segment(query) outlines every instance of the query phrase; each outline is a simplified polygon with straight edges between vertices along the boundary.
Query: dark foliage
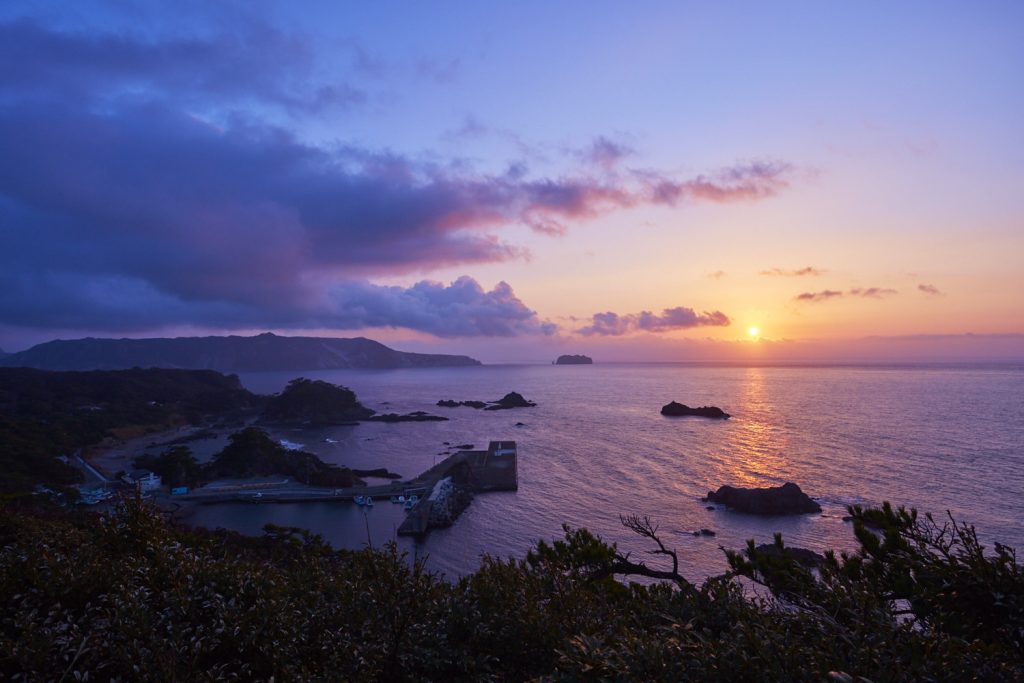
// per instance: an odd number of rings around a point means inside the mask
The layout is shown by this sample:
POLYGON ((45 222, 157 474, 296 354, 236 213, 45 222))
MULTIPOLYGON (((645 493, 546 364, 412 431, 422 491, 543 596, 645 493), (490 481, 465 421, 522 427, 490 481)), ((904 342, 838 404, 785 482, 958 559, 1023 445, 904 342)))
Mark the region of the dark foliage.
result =
POLYGON ((335 424, 353 422, 373 416, 374 411, 366 408, 359 403, 354 392, 347 388, 319 380, 311 380, 304 378, 298 378, 291 381, 282 392, 271 399, 264 412, 263 419, 268 422, 286 424, 335 424))
POLYGON ((50 513, 0 508, 0 678, 20 675, 29 680, 218 680, 509 681, 1010 681, 1024 678, 1021 643, 1024 585, 1012 551, 999 546, 993 556, 983 553, 971 528, 951 521, 942 525, 903 510, 853 511, 861 550, 848 556, 829 555, 819 574, 809 573, 784 552, 729 553, 732 571, 696 587, 678 575, 680 558, 663 544, 650 520, 634 517, 623 519, 670 567, 655 569, 634 561, 585 530, 566 528, 565 539, 541 544, 523 560, 483 557, 478 571, 450 584, 394 550, 333 551, 309 531, 269 526, 264 539, 169 527, 153 509, 129 498, 110 516, 73 520, 50 513), (668 580, 647 585, 625 584, 615 577, 658 575, 668 580), (771 596, 751 596, 741 580, 771 586, 771 596), (860 520, 872 514, 883 528, 881 535, 866 532, 860 520))
POLYGON ((160 476, 163 485, 171 487, 187 486, 194 487, 204 480, 204 469, 194 457, 190 449, 184 446, 175 446, 159 455, 144 455, 136 459, 135 463, 137 467, 150 470, 160 476))
POLYGON ((62 485, 81 480, 79 471, 58 461, 56 456, 73 454, 78 449, 96 444, 116 432, 142 433, 184 424, 201 422, 205 415, 251 410, 260 404, 261 398, 244 389, 236 376, 227 376, 216 372, 157 369, 137 369, 120 371, 52 372, 22 368, 0 368, 0 474, 0 492, 25 491, 37 484, 62 485))
POLYGON ((351 487, 357 482, 350 469, 325 463, 312 453, 287 449, 271 439, 262 429, 250 427, 231 435, 229 444, 210 461, 205 470, 206 478, 227 477, 246 477, 276 475, 290 476, 303 483, 316 486, 339 487, 351 487))

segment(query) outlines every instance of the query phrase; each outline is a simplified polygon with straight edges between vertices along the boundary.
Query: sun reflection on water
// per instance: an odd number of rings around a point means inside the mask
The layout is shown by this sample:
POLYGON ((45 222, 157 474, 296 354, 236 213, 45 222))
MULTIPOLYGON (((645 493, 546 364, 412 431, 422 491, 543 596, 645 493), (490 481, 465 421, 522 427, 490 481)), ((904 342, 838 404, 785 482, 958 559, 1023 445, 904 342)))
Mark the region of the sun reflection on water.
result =
POLYGON ((719 482, 739 486, 762 486, 785 476, 788 470, 786 454, 789 443, 786 430, 779 425, 771 394, 771 386, 765 381, 764 368, 747 368, 743 378, 740 403, 734 410, 737 414, 726 446, 729 452, 722 454, 721 466, 717 473, 719 482))

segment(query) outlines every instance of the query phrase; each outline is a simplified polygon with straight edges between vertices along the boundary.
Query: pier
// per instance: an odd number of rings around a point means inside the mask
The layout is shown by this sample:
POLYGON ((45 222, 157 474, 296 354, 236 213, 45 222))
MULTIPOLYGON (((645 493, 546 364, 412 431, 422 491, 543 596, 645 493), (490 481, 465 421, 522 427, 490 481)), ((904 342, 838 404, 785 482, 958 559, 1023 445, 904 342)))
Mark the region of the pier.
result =
POLYGON ((245 486, 193 490, 187 494, 175 496, 176 500, 208 504, 229 502, 274 503, 317 502, 325 501, 350 502, 357 496, 391 500, 391 497, 417 495, 419 499, 396 532, 400 535, 423 536, 429 529, 429 520, 433 503, 429 496, 438 482, 449 476, 458 481, 460 486, 474 493, 518 490, 518 470, 517 449, 515 441, 492 441, 486 450, 469 450, 456 452, 412 479, 374 486, 339 488, 314 487, 281 482, 255 486, 245 486))

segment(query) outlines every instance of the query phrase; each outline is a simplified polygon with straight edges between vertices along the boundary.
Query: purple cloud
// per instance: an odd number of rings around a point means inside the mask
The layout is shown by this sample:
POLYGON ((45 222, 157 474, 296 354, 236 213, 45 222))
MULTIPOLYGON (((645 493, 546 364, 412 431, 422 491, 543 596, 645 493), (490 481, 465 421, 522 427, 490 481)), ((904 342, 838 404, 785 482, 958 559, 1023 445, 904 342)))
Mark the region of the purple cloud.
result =
POLYGON ((817 292, 807 292, 799 294, 795 298, 796 301, 805 302, 819 302, 838 298, 842 298, 846 296, 863 298, 880 299, 893 295, 898 294, 897 290, 889 288, 872 287, 868 288, 854 288, 845 293, 841 291, 833 290, 824 290, 817 292))
POLYGON ((580 151, 577 155, 583 162, 600 167, 606 170, 612 170, 624 159, 635 154, 635 150, 624 144, 616 142, 604 136, 600 136, 593 140, 589 147, 580 151))
MULTIPOLYGON (((401 154, 351 145, 316 146, 265 120, 268 113, 308 114, 330 106, 351 106, 363 97, 343 81, 326 81, 305 39, 250 18, 226 23, 209 34, 171 37, 130 31, 84 33, 51 28, 27 19, 0 24, 0 248, 0 318, 10 325, 129 330, 172 324, 202 324, 225 328, 247 326, 308 327, 314 322, 345 328, 357 319, 373 320, 372 311, 356 316, 355 293, 388 311, 411 311, 417 301, 426 310, 439 310, 440 294, 423 284, 403 297, 355 284, 370 277, 524 258, 527 252, 499 236, 508 226, 525 225, 544 234, 561 235, 573 223, 636 206, 693 200, 728 201, 765 197, 787 186, 789 165, 759 162, 681 181, 657 172, 590 175, 588 168, 554 178, 532 177, 524 167, 512 165, 505 174, 480 174, 464 163, 422 162, 401 154)), ((499 288, 475 296, 484 313, 473 319, 469 303, 445 310, 470 314, 466 335, 518 333, 543 326, 516 308, 514 293, 499 288), (508 321, 500 323, 484 314, 498 308, 508 321)), ((380 325, 406 326, 442 335, 460 327, 428 324, 429 315, 382 315, 380 325)), ((630 150, 600 137, 591 150, 599 164, 613 165, 630 150)), ((443 296, 470 295, 474 289, 460 279, 443 296)))
POLYGON ((849 294, 856 297, 880 299, 892 295, 898 294, 897 290, 889 288, 869 287, 871 288, 855 288, 850 290, 849 294))
POLYGON ((843 296, 843 292, 834 290, 823 290, 818 292, 808 292, 802 293, 795 297, 797 301, 818 302, 835 298, 839 298, 843 296))
POLYGON ((404 328, 443 337, 505 337, 554 334, 558 326, 542 320, 516 296, 510 285, 502 281, 488 292, 474 279, 465 275, 449 285, 423 280, 407 288, 375 285, 362 280, 332 282, 324 291, 310 290, 308 300, 285 299, 253 305, 242 302, 191 300, 162 292, 144 280, 119 276, 92 278, 83 282, 75 277, 37 273, 27 278, 0 272, 0 310, 4 311, 5 323, 71 329, 103 329, 122 332, 136 332, 177 325, 195 325, 221 329, 244 328, 355 330, 370 327, 404 328))
POLYGON ((790 269, 774 268, 767 270, 760 271, 760 275, 771 276, 793 277, 812 276, 819 276, 829 271, 812 267, 808 266, 803 268, 795 269, 790 269))
POLYGON ((918 284, 917 289, 921 292, 930 296, 940 296, 944 294, 936 286, 929 284, 925 284, 921 283, 923 284, 918 284))
POLYGON ((364 327, 401 327, 427 332, 439 337, 510 337, 525 334, 551 335, 557 330, 554 324, 540 321, 536 313, 517 298, 508 283, 501 282, 488 292, 473 278, 464 276, 447 286, 434 281, 422 281, 408 288, 379 286, 364 282, 351 282, 332 285, 328 291, 329 305, 324 321, 328 326, 338 329, 356 329, 364 327))
POLYGON ((592 317, 590 325, 577 329, 576 332, 583 335, 618 336, 636 331, 655 332, 663 332, 702 326, 727 326, 731 324, 730 319, 721 311, 705 312, 699 315, 692 308, 676 307, 663 310, 660 316, 644 310, 638 314, 619 315, 613 312, 596 313, 592 317))
POLYGON ((793 170, 792 166, 786 163, 774 161, 762 161, 738 165, 724 169, 709 177, 702 175, 690 180, 677 181, 654 174, 647 175, 648 189, 653 203, 674 205, 684 200, 710 201, 717 203, 758 200, 773 196, 789 186, 789 178, 793 170))

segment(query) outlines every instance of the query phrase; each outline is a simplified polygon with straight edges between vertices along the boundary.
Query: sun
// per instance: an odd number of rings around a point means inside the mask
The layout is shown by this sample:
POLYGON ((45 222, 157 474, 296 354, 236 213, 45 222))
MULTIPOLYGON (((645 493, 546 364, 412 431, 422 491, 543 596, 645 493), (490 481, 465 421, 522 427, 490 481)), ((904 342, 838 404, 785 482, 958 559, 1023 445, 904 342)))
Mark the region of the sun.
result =
POLYGON ((748 328, 748 334, 750 337, 755 339, 759 337, 760 331, 758 327, 754 326, 748 328))

